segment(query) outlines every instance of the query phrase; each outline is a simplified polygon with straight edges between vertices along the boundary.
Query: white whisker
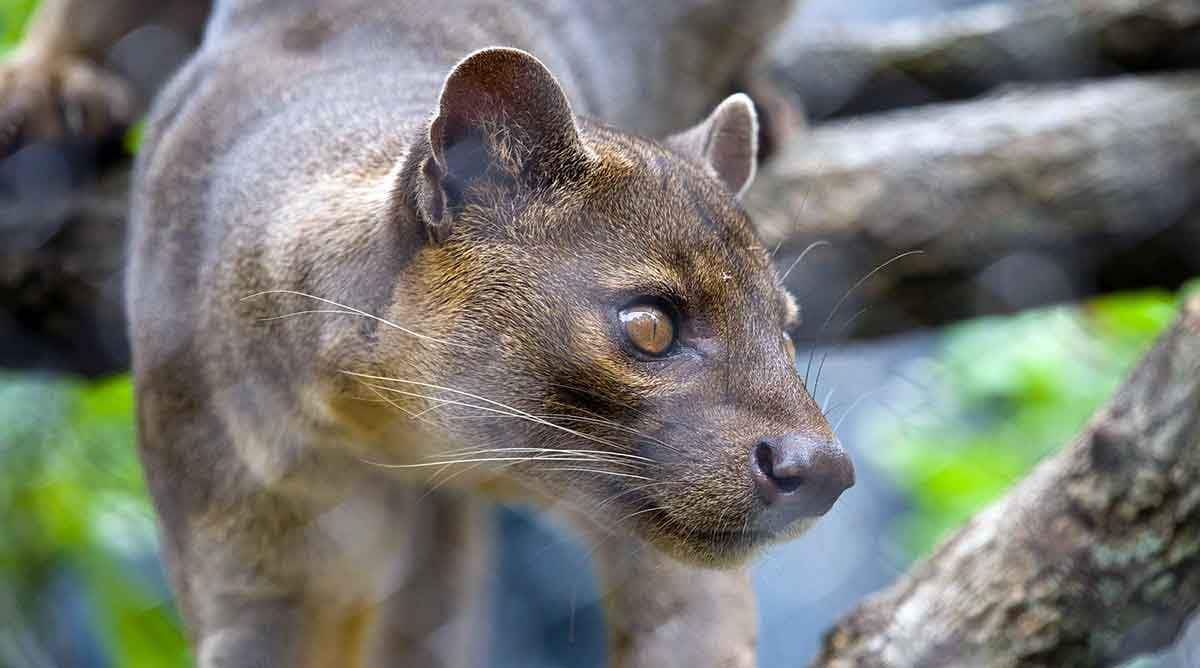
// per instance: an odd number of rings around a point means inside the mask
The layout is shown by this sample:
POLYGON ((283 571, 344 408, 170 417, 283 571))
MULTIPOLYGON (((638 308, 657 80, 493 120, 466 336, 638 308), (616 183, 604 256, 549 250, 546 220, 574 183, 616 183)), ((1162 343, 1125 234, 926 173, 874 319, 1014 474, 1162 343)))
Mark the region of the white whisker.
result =
MULTIPOLYGON (((506 410, 499 410, 471 404, 444 399, 436 399, 445 402, 503 415, 522 416, 532 422, 562 431, 571 435, 615 448, 618 444, 553 423, 511 406, 465 391, 430 383, 394 378, 383 377, 343 370, 343 374, 380 381, 402 383, 455 393, 499 407, 506 410)), ((409 392, 384 385, 371 385, 376 388, 411 396, 430 399, 427 395, 409 392)), ((625 453, 611 453, 609 454, 631 457, 638 456, 625 453)))
POLYGON ((542 452, 572 454, 589 454, 627 458, 633 459, 650 463, 658 463, 653 460, 635 455, 629 455, 625 453, 614 453, 598 450, 564 449, 560 449, 533 447, 501 447, 503 448, 469 449, 452 450, 444 454, 451 456, 464 455, 474 455, 492 452, 542 452))
POLYGON ((836 386, 835 388, 831 388, 826 397, 821 404, 821 411, 822 415, 826 415, 828 411, 828 408, 836 390, 836 386))
POLYGON ((260 318, 257 319, 258 322, 265 322, 284 319, 302 315, 317 314, 329 314, 360 315, 351 311, 336 309, 310 309, 279 315, 260 318))
MULTIPOLYGON (((617 430, 635 435, 644 440, 671 449, 675 449, 668 444, 635 428, 602 418, 595 418, 565 414, 528 414, 531 417, 549 420, 555 419, 607 426, 617 430)), ((447 419, 459 420, 486 419, 494 416, 476 416, 456 416, 447 419)), ((529 419, 524 415, 512 415, 512 417, 523 419, 529 419)))
POLYGON ((556 462, 573 461, 597 463, 626 464, 630 465, 626 462, 620 462, 608 460, 602 462, 593 457, 539 456, 531 456, 527 457, 503 457, 469 458, 407 464, 390 464, 362 459, 363 462, 382 468, 395 469, 418 468, 425 468, 457 464, 476 463, 503 462, 546 461, 556 462))
POLYGON ((884 388, 874 388, 876 389, 865 392, 852 402, 834 426, 832 431, 836 434, 841 425, 862 400, 880 391, 884 388))
POLYGON ((365 383, 361 383, 369 389, 383 401, 412 418, 420 421, 429 422, 422 420, 420 416, 405 408, 393 400, 385 396, 370 384, 365 383))
POLYGON ((819 240, 809 244, 784 272, 780 277, 780 282, 783 283, 791 272, 800 264, 810 251, 818 247, 832 245, 829 241, 823 240, 819 240))
POLYGON ((407 328, 388 320, 353 307, 331 300, 299 291, 277 289, 279 290, 265 290, 242 297, 241 302, 267 294, 288 294, 308 298, 343 309, 348 313, 371 319, 420 339, 429 341, 443 345, 458 347, 473 350, 479 350, 478 346, 473 346, 431 337, 407 328))
POLYGON ((661 506, 656 506, 644 509, 626 515, 617 520, 615 524, 619 525, 622 522, 644 513, 656 511, 666 511, 667 509, 661 506))
POLYGON ((683 484, 683 481, 660 481, 648 483, 644 485, 640 485, 617 493, 606 498, 596 505, 595 510, 598 511, 602 510, 604 506, 627 494, 635 493, 653 487, 667 485, 683 484))
POLYGON ((585 472, 622 477, 644 480, 650 481, 652 479, 648 477, 632 474, 609 471, 605 471, 585 468, 561 467, 563 468, 548 468, 543 470, 552 471, 572 471, 585 472))

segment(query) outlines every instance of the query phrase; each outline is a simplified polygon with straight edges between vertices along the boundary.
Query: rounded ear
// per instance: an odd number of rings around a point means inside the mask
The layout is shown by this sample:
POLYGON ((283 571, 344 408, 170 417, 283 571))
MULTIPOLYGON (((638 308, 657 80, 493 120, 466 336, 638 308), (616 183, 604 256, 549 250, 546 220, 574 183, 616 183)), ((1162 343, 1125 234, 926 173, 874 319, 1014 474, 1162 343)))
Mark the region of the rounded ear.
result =
POLYGON ((701 161, 724 183, 735 196, 740 198, 749 187, 756 171, 758 146, 758 119, 752 100, 745 94, 737 93, 723 100, 704 122, 669 138, 664 142, 672 148, 701 161))
POLYGON ((458 63, 444 81, 436 114, 428 126, 429 156, 421 169, 421 191, 417 200, 434 242, 448 237, 451 220, 471 198, 471 187, 482 182, 504 189, 553 177, 573 161, 580 162, 586 156, 568 99, 557 80, 536 57, 520 49, 493 47, 474 52, 458 63))
POLYGON ((577 145, 579 141, 573 113, 562 87, 545 65, 530 53, 515 48, 493 47, 477 51, 467 56, 454 67, 443 84, 436 116, 430 126, 429 140, 438 160, 442 162, 447 151, 473 133, 509 132, 521 147, 532 152, 551 153, 577 145))

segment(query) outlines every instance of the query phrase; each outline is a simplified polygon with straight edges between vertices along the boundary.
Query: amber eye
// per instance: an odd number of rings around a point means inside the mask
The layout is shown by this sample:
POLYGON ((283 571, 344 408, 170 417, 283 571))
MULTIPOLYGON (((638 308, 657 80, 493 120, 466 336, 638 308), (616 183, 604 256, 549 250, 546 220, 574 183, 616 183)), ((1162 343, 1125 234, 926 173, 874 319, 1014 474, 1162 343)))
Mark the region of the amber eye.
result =
POLYGON ((675 327, 670 316, 661 309, 651 305, 635 305, 622 310, 619 315, 625 334, 634 347, 643 353, 653 356, 661 356, 670 349, 675 339, 675 327))
POLYGON ((793 366, 796 364, 796 359, 797 355, 795 345, 792 338, 789 334, 785 333, 783 335, 783 347, 788 358, 793 366))

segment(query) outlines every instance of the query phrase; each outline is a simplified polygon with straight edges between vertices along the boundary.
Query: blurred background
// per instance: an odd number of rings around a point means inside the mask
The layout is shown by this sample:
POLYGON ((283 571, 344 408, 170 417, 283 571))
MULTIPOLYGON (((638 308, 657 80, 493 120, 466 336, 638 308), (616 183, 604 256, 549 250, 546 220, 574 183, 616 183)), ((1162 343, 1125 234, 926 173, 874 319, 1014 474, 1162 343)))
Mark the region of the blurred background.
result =
MULTIPOLYGON (((939 539, 1070 440, 1174 316, 1183 294, 1199 288, 1200 86, 1186 71, 1197 62, 1198 10, 1186 2, 1032 2, 983 5, 969 0, 811 1, 785 27, 766 70, 799 110, 802 138, 777 148, 750 203, 805 309, 808 340, 799 362, 858 465, 859 483, 818 527, 798 542, 770 550, 753 568, 761 602, 760 666, 801 666, 815 655, 822 632, 864 596, 890 583, 939 539)), ((119 298, 125 171, 137 148, 136 124, 125 133, 33 145, 0 159, 0 667, 188 666, 190 660, 157 556, 155 526, 133 447, 132 399, 119 298)), ((596 588, 583 550, 570 536, 519 508, 498 509, 491 626, 484 666, 603 666, 603 629, 596 588)), ((110 63, 148 96, 186 52, 188 38, 152 25, 113 51, 110 63)), ((0 0, 0 54, 13 47, 36 0, 0 0)), ((1136 661, 1137 666, 1187 666, 1180 648, 1136 661)))

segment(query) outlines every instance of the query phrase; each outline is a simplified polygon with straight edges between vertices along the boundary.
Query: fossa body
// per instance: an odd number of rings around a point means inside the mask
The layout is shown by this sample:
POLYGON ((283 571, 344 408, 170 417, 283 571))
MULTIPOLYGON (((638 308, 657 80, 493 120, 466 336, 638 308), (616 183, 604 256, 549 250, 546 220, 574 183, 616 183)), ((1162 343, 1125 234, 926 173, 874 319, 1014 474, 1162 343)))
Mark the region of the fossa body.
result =
POLYGON ((611 663, 623 666, 753 666, 756 614, 743 563, 759 546, 799 534, 853 482, 853 468, 794 368, 794 350, 785 332, 797 314, 737 199, 753 179, 759 124, 745 95, 726 97, 789 7, 781 0, 746 2, 442 2, 231 0, 216 3, 199 50, 160 95, 148 119, 134 184, 128 281, 141 456, 157 510, 173 585, 201 666, 466 666, 487 557, 483 505, 495 497, 534 500, 570 518, 592 545, 609 613, 611 663))

